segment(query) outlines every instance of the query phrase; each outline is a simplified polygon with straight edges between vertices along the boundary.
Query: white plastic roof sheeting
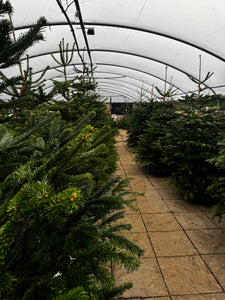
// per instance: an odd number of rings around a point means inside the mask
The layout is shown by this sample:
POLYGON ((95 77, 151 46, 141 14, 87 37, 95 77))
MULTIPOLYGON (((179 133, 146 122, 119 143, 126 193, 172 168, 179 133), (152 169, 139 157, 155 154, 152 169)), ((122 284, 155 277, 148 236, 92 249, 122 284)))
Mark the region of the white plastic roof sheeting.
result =
MULTIPOLYGON (((167 81, 167 88, 170 83, 177 89, 178 98, 188 92, 197 90, 198 86, 189 79, 187 74, 199 79, 199 63, 201 55, 201 78, 205 77, 208 71, 214 73, 206 83, 209 88, 206 93, 225 94, 225 0, 114 0, 110 1, 104 0, 79 0, 79 4, 85 29, 94 28, 96 34, 87 36, 93 66, 97 67, 94 72, 94 77, 98 85, 98 91, 104 97, 112 97, 112 101, 134 101, 143 90, 150 94, 154 85, 163 91, 165 87, 165 77, 167 81)), ((30 58, 30 64, 36 77, 48 64, 51 68, 46 74, 46 88, 50 87, 54 78, 59 80, 60 73, 56 71, 57 65, 50 55, 52 52, 57 58, 59 49, 59 42, 63 39, 69 43, 71 49, 74 39, 70 27, 56 0, 10 0, 14 10, 12 18, 17 36, 35 23, 40 16, 45 16, 49 24, 43 31, 45 41, 40 42, 28 49, 27 53, 30 58)), ((82 32, 74 0, 58 0, 66 11, 73 28, 83 57, 86 63, 90 65, 90 59, 82 32)), ((7 76, 16 75, 19 71, 18 65, 3 71, 7 76)), ((82 62, 76 53, 71 64, 76 64, 78 68, 82 62)), ((68 72, 74 77, 73 65, 71 65, 68 72)), ((26 64, 24 60, 22 64, 25 69, 26 64)), ((153 94, 158 95, 156 89, 153 94)))

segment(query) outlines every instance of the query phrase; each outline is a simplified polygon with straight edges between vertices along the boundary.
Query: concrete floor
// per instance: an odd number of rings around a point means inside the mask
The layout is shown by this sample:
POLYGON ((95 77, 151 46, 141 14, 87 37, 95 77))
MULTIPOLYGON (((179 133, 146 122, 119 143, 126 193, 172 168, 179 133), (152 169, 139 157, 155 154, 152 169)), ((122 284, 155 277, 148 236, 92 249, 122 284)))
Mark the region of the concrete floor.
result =
POLYGON ((141 266, 136 272, 130 272, 115 268, 114 271, 118 282, 120 283, 129 281, 133 282, 133 288, 125 293, 121 299, 178 300, 225 300, 225 219, 220 223, 211 219, 211 213, 208 208, 186 202, 174 186, 168 184, 169 180, 166 178, 160 178, 145 174, 140 165, 133 161, 134 157, 132 150, 127 147, 126 142, 126 131, 122 130, 117 138, 117 147, 120 157, 119 165, 120 169, 118 173, 125 177, 133 178, 130 183, 130 188, 135 191, 143 192, 145 196, 138 196, 136 203, 139 209, 138 213, 127 209, 125 216, 125 221, 133 226, 129 234, 130 238, 146 251, 141 259, 141 266))

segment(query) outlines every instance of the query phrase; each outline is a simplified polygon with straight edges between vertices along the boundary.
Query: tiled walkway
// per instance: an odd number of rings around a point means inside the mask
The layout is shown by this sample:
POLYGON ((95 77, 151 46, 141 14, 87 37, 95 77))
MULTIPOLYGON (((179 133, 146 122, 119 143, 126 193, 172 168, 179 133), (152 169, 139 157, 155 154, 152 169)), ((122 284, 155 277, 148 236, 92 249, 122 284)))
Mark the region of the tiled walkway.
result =
POLYGON ((126 144, 126 131, 121 130, 117 140, 117 146, 120 157, 120 174, 125 177, 133 178, 130 183, 131 189, 137 191, 144 192, 144 196, 138 196, 137 199, 138 212, 127 211, 125 216, 126 222, 132 224, 132 229, 129 234, 130 238, 145 250, 144 256, 141 259, 141 266, 136 272, 130 272, 115 269, 115 274, 119 283, 129 281, 133 282, 133 288, 125 293, 121 299, 178 300, 225 300, 225 219, 221 224, 210 218, 210 209, 194 205, 183 200, 182 195, 178 192, 174 186, 168 185, 168 179, 164 178, 159 178, 145 174, 139 165, 133 161, 134 156, 126 144))

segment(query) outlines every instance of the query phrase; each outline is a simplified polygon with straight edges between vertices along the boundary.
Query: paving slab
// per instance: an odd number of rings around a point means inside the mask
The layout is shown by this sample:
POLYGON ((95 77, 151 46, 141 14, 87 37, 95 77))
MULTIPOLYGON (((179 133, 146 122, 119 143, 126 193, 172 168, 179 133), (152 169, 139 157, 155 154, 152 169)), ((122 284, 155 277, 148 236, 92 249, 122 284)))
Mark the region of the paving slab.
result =
POLYGON ((171 201, 167 201, 166 204, 171 212, 175 213, 176 212, 201 212, 201 210, 198 205, 196 205, 187 201, 173 200, 169 200, 171 201))
POLYGON ((141 267, 136 271, 130 271, 124 270, 120 267, 119 269, 115 267, 114 272, 116 279, 116 285, 127 282, 132 282, 133 286, 132 290, 129 290, 124 293, 123 297, 127 298, 135 296, 138 297, 148 297, 151 295, 152 297, 161 296, 167 296, 168 292, 161 274, 159 267, 155 258, 143 258, 141 261, 141 267))
POLYGON ((175 256, 196 255, 197 251, 194 247, 191 242, 183 231, 174 231, 168 232, 153 232, 149 233, 149 236, 156 254, 158 256, 170 256, 174 257, 175 256))
POLYGON ((202 294, 187 296, 176 296, 172 297, 172 300, 225 300, 225 294, 223 293, 218 293, 216 294, 202 294))
POLYGON ((159 198, 158 199, 144 198, 139 197, 141 198, 137 199, 137 204, 140 211, 140 212, 144 214, 149 213, 161 213, 168 212, 169 210, 165 203, 159 198))
POLYGON ((175 212, 174 215, 181 226, 185 229, 212 229, 216 228, 216 225, 202 212, 185 212, 187 213, 175 212))
POLYGON ((184 256, 180 257, 176 257, 158 258, 161 269, 170 292, 172 295, 189 294, 193 294, 218 292, 222 292, 222 289, 215 279, 211 273, 209 269, 204 263, 200 256, 184 256))
POLYGON ((200 254, 210 254, 225 253, 225 235, 221 230, 217 229, 211 229, 209 230, 186 230, 186 232, 190 239, 198 250, 200 254))
POLYGON ((180 226, 173 215, 170 213, 159 213, 155 214, 143 214, 143 218, 147 231, 168 231, 181 230, 181 228, 180 226))

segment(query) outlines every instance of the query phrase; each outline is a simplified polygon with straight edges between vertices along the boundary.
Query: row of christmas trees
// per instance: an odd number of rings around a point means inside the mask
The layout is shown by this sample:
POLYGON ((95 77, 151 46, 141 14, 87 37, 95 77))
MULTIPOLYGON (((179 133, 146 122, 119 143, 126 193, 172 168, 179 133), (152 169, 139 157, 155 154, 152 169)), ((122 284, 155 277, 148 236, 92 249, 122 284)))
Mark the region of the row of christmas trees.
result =
MULTIPOLYGON (((115 148, 115 138, 116 130, 112 125, 104 104, 100 102, 93 82, 86 67, 82 71, 84 77, 76 76, 76 68, 72 81, 67 78, 67 67, 70 62, 64 41, 60 41, 61 60, 57 62, 63 67, 64 81, 53 81, 53 89, 46 94, 43 76, 47 69, 35 82, 27 59, 27 69, 21 72, 21 76, 8 78, 1 72, 0 94, 8 95, 7 101, 0 97, 0 262, 0 299, 7 299, 114 299, 132 285, 128 283, 116 286, 111 266, 117 264, 125 268, 135 270, 139 265, 138 257, 143 251, 121 234, 121 230, 129 230, 131 225, 122 223, 125 205, 132 206, 132 200, 126 200, 124 196, 128 193, 127 182, 112 175, 116 170, 118 157, 115 148), (61 101, 54 101, 55 95, 61 95, 61 101)), ((0 68, 3 69, 19 63, 20 56, 35 42, 43 39, 41 31, 47 20, 42 18, 25 34, 15 41, 12 37, 13 28, 11 22, 4 16, 12 14, 12 8, 9 2, 0 1, 0 13, 2 17, 0 24, 0 68)))

